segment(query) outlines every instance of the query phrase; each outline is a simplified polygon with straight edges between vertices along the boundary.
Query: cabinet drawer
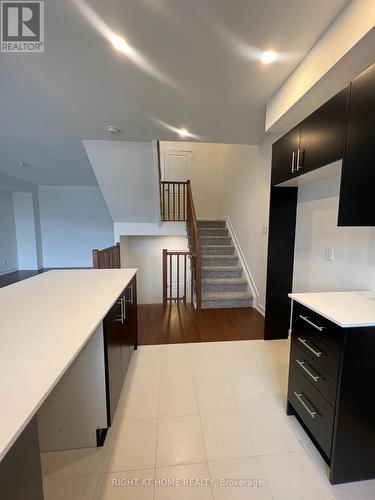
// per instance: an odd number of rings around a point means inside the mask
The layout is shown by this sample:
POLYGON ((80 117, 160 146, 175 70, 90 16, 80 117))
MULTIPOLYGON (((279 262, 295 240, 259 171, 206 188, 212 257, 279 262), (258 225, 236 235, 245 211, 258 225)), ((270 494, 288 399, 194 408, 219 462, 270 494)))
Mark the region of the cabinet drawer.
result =
POLYGON ((289 373, 288 399, 291 404, 325 453, 330 459, 334 417, 334 409, 326 400, 306 379, 292 364, 289 373))
POLYGON ((314 359, 297 346, 296 342, 292 342, 291 346, 290 365, 294 366, 329 402, 333 406, 335 406, 336 392, 336 388, 337 384, 335 380, 328 375, 326 371, 319 366, 314 359))
POLYGON ((293 331, 298 335, 310 334, 319 339, 326 344, 332 349, 340 354, 344 336, 342 328, 300 304, 294 302, 293 309, 293 331))
POLYGON ((315 335, 304 333, 300 333, 293 331, 293 335, 292 339, 303 352, 315 360, 316 364, 324 370, 336 381, 337 377, 339 365, 339 354, 325 344, 315 335))

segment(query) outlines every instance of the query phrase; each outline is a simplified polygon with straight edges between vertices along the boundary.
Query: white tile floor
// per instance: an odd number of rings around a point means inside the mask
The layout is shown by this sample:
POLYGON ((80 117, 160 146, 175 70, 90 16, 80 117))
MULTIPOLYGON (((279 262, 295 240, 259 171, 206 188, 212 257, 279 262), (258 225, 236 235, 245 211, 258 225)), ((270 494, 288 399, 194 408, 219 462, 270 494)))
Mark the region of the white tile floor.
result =
POLYGON ((46 500, 235 500, 239 499, 316 500, 363 500, 375 498, 375 480, 332 487, 328 482, 326 466, 295 418, 285 416, 285 405, 289 348, 288 341, 265 342, 257 340, 251 341, 153 346, 142 346, 134 355, 114 422, 103 448, 49 453, 42 454, 46 500), (235 486, 235 480, 249 480, 241 486, 235 486))

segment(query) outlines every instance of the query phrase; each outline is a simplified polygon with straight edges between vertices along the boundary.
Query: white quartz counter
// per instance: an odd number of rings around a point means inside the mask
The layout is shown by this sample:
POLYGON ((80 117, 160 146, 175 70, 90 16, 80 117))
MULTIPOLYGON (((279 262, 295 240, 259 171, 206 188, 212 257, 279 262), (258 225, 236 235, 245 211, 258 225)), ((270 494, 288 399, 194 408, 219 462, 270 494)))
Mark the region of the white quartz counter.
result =
POLYGON ((301 293, 295 293, 289 294, 289 297, 307 307, 331 321, 342 327, 358 327, 375 326, 375 292, 369 291, 352 291, 350 292, 323 292, 301 293))
POLYGON ((0 460, 2 459, 51 391, 91 336, 118 297, 134 276, 137 269, 95 270, 65 270, 51 271, 0 289, 0 460))

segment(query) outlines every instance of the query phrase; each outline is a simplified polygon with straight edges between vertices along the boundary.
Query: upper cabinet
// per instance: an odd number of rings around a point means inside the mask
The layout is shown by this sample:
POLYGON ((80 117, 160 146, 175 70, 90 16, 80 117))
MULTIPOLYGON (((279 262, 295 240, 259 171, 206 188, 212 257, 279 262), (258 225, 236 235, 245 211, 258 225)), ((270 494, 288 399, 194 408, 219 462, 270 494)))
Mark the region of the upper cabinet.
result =
POLYGON ((346 128, 349 87, 346 87, 323 105, 300 124, 300 142, 299 146, 301 159, 300 162, 300 173, 304 173, 334 162, 342 158, 344 150, 346 128))
POLYGON ((375 178, 375 134, 374 130, 375 116, 375 64, 353 81, 351 85, 347 135, 346 146, 342 170, 338 223, 339 226, 375 226, 375 213, 373 202, 375 178))
POLYGON ((347 118, 348 96, 348 86, 333 97, 296 127, 280 139, 273 145, 272 162, 272 184, 274 185, 336 161, 343 157, 347 118))
POLYGON ((300 135, 299 126, 297 126, 280 139, 273 145, 272 156, 272 184, 274 185, 290 178, 298 171, 297 166, 297 151, 299 147, 300 135))

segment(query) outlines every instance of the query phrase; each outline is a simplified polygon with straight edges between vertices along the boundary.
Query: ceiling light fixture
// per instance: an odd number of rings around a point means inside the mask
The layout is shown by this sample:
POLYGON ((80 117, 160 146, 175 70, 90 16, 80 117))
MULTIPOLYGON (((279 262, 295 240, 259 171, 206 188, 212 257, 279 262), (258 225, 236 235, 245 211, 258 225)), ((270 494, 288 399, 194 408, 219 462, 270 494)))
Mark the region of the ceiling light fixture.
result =
POLYGON ((261 62, 264 64, 269 64, 275 61, 277 57, 277 55, 274 51, 270 50, 263 52, 263 54, 261 56, 261 62))
POLYGON ((111 34, 110 36, 110 40, 112 44, 116 49, 117 50, 127 55, 129 55, 132 51, 131 47, 130 46, 123 37, 119 36, 115 34, 111 34))
POLYGON ((186 137, 190 135, 187 129, 185 128, 180 128, 178 131, 179 135, 182 137, 186 137))
POLYGON ((112 135, 119 135, 121 132, 119 128, 113 125, 110 125, 106 127, 106 131, 112 135))

